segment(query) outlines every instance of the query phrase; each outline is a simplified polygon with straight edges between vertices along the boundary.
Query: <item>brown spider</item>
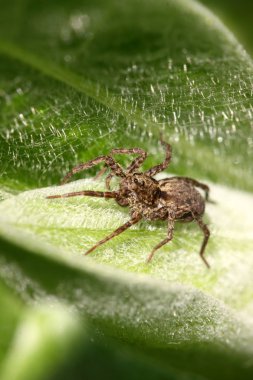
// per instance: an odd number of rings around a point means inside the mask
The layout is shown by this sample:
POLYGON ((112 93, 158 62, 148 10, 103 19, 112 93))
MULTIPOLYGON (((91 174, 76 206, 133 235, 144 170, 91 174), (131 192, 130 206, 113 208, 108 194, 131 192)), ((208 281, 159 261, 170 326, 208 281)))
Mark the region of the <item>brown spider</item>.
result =
POLYGON ((73 168, 64 178, 61 184, 65 184, 74 174, 98 164, 104 161, 105 167, 99 173, 97 177, 101 175, 108 166, 112 171, 106 178, 106 186, 108 190, 110 189, 110 182, 113 176, 121 177, 118 191, 106 191, 105 192, 89 190, 58 195, 49 196, 46 198, 62 198, 76 196, 89 196, 109 198, 114 198, 119 205, 124 207, 129 206, 131 211, 131 219, 123 225, 118 228, 87 251, 84 255, 89 254, 98 247, 124 231, 141 220, 143 218, 149 220, 167 220, 168 224, 167 237, 154 247, 146 262, 150 262, 156 250, 172 240, 175 221, 186 222, 196 221, 203 232, 204 238, 200 251, 200 256, 208 268, 210 267, 204 256, 204 251, 208 241, 210 234, 209 230, 202 220, 205 208, 205 201, 208 200, 209 188, 208 186, 191 178, 185 177, 172 177, 159 180, 154 179, 153 176, 162 171, 168 166, 171 160, 171 147, 168 143, 161 141, 165 148, 166 154, 165 159, 162 163, 151 168, 143 173, 139 173, 138 169, 146 158, 148 154, 140 148, 124 149, 114 149, 107 155, 100 156, 85 163, 82 163, 73 168), (138 154, 138 157, 134 159, 124 172, 121 167, 113 158, 113 154, 138 154), (205 191, 205 200, 198 191, 196 187, 200 188, 205 191))

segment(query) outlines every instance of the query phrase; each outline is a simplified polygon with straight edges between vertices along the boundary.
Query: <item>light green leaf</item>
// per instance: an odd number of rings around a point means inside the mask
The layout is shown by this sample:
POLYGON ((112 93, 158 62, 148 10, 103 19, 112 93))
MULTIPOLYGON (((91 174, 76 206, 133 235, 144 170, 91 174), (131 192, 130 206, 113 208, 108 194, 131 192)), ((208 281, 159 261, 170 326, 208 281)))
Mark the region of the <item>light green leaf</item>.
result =
MULTIPOLYGON (((208 342, 208 356, 210 350, 217 353, 217 345, 223 347, 222 354, 232 356, 238 366, 238 357, 242 357, 242 371, 251 354, 253 337, 251 332, 252 320, 252 257, 251 252, 252 238, 249 232, 252 228, 251 210, 253 205, 253 200, 251 195, 212 184, 213 196, 217 203, 208 205, 207 212, 212 238, 207 257, 213 268, 208 271, 197 254, 202 236, 193 224, 176 229, 174 241, 159 252, 150 265, 144 264, 147 254, 157 242, 163 238, 165 232, 162 224, 145 223, 129 230, 96 252, 89 258, 77 257, 90 246, 128 219, 128 215, 111 201, 89 198, 50 200, 45 198, 48 194, 63 193, 92 187, 101 189, 102 185, 90 180, 83 180, 64 186, 25 192, 2 202, 0 209, 2 215, 6 215, 1 221, 2 236, 24 248, 16 254, 9 242, 2 242, 2 261, 0 267, 1 277, 23 297, 35 299, 51 294, 64 301, 69 302, 84 316, 88 316, 110 334, 150 347, 170 348, 174 343, 182 349, 190 344, 196 348, 201 343, 208 342), (94 260, 135 274, 124 274, 108 267, 95 265, 94 260), (22 284, 32 289, 32 294, 24 293, 22 284), (147 277, 140 277, 139 272, 146 273, 147 277), (239 211, 242 219, 236 219, 239 211)), ((197 363, 189 363, 191 371, 197 363)))

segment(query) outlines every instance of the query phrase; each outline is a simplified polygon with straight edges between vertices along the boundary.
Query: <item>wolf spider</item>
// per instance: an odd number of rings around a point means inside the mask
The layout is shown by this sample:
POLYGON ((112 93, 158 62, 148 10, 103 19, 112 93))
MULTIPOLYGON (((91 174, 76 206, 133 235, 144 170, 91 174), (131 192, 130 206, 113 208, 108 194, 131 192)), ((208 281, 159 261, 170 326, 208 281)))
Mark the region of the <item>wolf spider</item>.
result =
POLYGON ((61 183, 63 185, 75 174, 79 172, 90 168, 100 163, 104 162, 105 166, 98 174, 99 177, 107 168, 111 168, 111 172, 106 178, 106 189, 110 190, 110 182, 113 176, 120 177, 119 187, 117 191, 97 191, 88 190, 58 195, 47 196, 49 199, 70 197, 77 196, 88 196, 110 198, 114 198, 117 203, 121 206, 130 208, 130 220, 118 228, 106 237, 98 242, 83 255, 87 255, 106 242, 120 234, 139 221, 143 218, 147 220, 167 220, 168 225, 166 238, 156 245, 147 258, 147 262, 150 262, 157 250, 167 243, 172 240, 175 221, 184 222, 196 221, 203 232, 204 236, 200 251, 200 257, 208 268, 210 267, 204 256, 204 253, 210 234, 208 227, 202 220, 205 208, 205 200, 208 200, 209 188, 208 186, 191 178, 175 176, 159 180, 154 179, 153 176, 167 168, 171 160, 171 154, 172 150, 170 145, 162 140, 161 142, 165 148, 165 158, 163 162, 143 172, 138 170, 141 165, 147 157, 147 153, 142 148, 135 148, 129 149, 125 148, 119 149, 114 149, 107 155, 100 156, 94 159, 76 166, 65 176, 61 183), (116 154, 137 154, 137 156, 124 171, 120 165, 112 158, 116 154), (196 188, 202 189, 205 193, 205 199, 204 199, 196 188))

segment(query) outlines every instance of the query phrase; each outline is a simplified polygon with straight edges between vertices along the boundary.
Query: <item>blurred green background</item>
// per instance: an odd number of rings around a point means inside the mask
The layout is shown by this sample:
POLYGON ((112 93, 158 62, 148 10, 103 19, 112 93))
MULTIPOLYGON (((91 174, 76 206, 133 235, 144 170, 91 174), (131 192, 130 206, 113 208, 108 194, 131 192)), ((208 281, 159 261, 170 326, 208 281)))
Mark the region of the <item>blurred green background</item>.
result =
POLYGON ((223 21, 229 28, 237 37, 251 55, 253 54, 253 28, 252 24, 253 4, 252 0, 244 0, 240 1, 232 0, 202 0, 201 2, 212 10, 216 15, 220 17, 223 21))

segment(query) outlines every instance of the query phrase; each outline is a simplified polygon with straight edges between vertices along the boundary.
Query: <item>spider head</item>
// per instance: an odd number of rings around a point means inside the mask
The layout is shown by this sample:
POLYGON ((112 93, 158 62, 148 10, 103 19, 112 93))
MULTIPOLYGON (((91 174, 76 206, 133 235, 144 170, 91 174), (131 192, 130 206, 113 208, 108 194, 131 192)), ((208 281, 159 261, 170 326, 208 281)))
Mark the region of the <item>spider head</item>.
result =
POLYGON ((120 191, 121 195, 127 199, 131 199, 148 205, 152 205, 157 197, 158 191, 158 184, 156 180, 142 173, 129 173, 122 180, 120 184, 120 191))

